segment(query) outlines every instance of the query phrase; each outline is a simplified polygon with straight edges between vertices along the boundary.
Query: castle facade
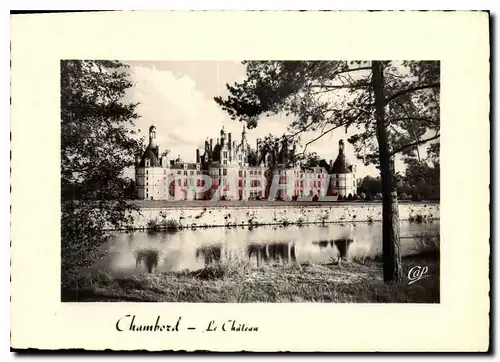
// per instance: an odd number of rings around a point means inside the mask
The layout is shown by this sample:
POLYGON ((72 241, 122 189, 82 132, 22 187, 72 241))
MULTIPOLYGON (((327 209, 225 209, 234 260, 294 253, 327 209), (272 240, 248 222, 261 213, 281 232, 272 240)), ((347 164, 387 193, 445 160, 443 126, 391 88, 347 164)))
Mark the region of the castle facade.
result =
POLYGON ((196 149, 196 162, 183 162, 180 157, 170 160, 167 153, 161 154, 156 141, 156 129, 154 125, 149 128, 149 143, 142 156, 137 158, 135 168, 136 195, 138 199, 157 200, 177 199, 188 200, 206 200, 210 199, 241 200, 274 198, 280 200, 291 200, 298 197, 313 197, 323 195, 340 195, 344 197, 356 194, 356 166, 348 164, 345 156, 343 139, 339 141, 339 152, 336 161, 313 167, 305 167, 295 161, 295 147, 289 147, 285 138, 281 143, 271 146, 257 139, 256 148, 252 149, 247 140, 247 132, 244 126, 239 141, 233 140, 231 133, 226 134, 223 127, 214 145, 213 139, 206 140, 202 151, 196 149))

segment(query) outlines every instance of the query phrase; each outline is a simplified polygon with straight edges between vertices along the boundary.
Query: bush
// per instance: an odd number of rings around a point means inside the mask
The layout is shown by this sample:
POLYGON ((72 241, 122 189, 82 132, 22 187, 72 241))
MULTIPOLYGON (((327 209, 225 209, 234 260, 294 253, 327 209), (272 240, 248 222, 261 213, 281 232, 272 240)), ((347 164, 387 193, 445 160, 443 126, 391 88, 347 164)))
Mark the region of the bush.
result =
POLYGON ((439 255, 440 251, 440 234, 428 233, 422 233, 416 236, 416 241, 413 247, 414 251, 419 254, 434 255, 439 255))
POLYGON ((339 193, 338 198, 337 200, 340 201, 344 200, 344 197, 340 194, 339 193))
POLYGON ((406 200, 408 199, 408 195, 407 194, 403 192, 403 193, 400 194, 399 197, 400 200, 406 200))
POLYGON ((160 222, 160 228, 163 229, 171 231, 175 231, 179 229, 180 228, 180 224, 175 220, 174 219, 170 219, 166 220, 165 219, 160 222))
POLYGON ((373 201, 373 197, 372 195, 368 193, 365 199, 367 201, 373 201))
POLYGON ((364 192, 361 192, 359 195, 359 197, 361 200, 365 200, 367 196, 364 192))
POLYGON ((415 193, 414 195, 413 193, 411 200, 414 201, 422 201, 422 199, 419 193, 415 193))
POLYGON ((312 199, 312 201, 316 202, 316 200, 317 202, 319 198, 318 195, 314 195, 312 199))
POLYGON ((360 198, 360 196, 356 194, 354 195, 353 196, 353 200, 359 200, 360 198))
POLYGON ((348 196, 347 195, 347 200, 352 201, 353 200, 353 196, 350 192, 348 196))
POLYGON ((147 221, 146 228, 155 231, 160 229, 160 223, 159 223, 157 218, 147 221))
POLYGON ((383 196, 382 193, 377 193, 375 196, 375 200, 382 200, 383 196))

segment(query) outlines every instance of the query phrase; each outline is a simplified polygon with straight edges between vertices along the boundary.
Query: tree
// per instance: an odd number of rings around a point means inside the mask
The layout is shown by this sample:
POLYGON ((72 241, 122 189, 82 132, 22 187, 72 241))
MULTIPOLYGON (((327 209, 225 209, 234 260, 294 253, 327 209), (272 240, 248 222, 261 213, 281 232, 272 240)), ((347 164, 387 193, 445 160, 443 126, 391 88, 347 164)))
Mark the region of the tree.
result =
POLYGON ((358 188, 357 192, 360 193, 364 193, 374 195, 381 192, 382 190, 380 177, 373 177, 368 175, 361 179, 358 183, 358 188))
POLYGON ((307 153, 304 155, 304 159, 303 164, 305 167, 318 167, 321 161, 321 159, 319 155, 315 152, 310 152, 312 153, 307 153))
POLYGON ((74 283, 74 277, 80 268, 88 266, 99 256, 98 247, 107 240, 107 234, 102 230, 107 226, 130 226, 131 219, 126 214, 135 208, 124 200, 130 191, 131 182, 123 177, 123 171, 128 167, 134 165, 134 157, 142 146, 142 140, 135 137, 134 120, 139 117, 135 111, 136 105, 123 103, 123 98, 131 83, 128 77, 127 66, 117 61, 94 61, 66 60, 61 62, 61 213, 62 285, 74 283), (78 194, 70 191, 77 186, 78 194))
POLYGON ((432 143, 427 150, 427 157, 421 159, 418 157, 408 157, 404 160, 407 165, 404 180, 411 190, 413 196, 418 195, 419 198, 426 200, 438 200, 440 197, 440 174, 439 151, 439 143, 432 143))
POLYGON ((378 61, 245 61, 247 79, 227 86, 229 93, 227 98, 216 97, 215 100, 233 119, 246 122, 249 129, 257 126, 259 118, 278 113, 295 116, 290 126, 291 133, 285 137, 294 139, 307 131, 317 131, 320 135, 307 141, 302 152, 305 153, 308 145, 336 129, 343 127, 352 130, 354 134, 348 140, 354 147, 358 157, 364 160, 365 164, 374 164, 380 169, 383 195, 383 233, 384 279, 387 283, 402 279, 397 198, 394 177, 394 157, 401 153, 410 155, 416 152, 418 146, 439 137, 439 61, 410 61, 400 62, 378 61))

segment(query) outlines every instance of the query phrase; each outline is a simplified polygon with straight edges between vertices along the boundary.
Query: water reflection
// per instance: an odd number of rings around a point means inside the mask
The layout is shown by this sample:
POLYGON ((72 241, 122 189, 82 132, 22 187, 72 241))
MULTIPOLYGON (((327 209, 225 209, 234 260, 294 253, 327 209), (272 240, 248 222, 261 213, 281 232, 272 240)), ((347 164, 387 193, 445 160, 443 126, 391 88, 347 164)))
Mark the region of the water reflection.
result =
POLYGON ((287 263, 292 262, 296 262, 295 244, 291 243, 275 243, 271 244, 252 244, 247 247, 247 253, 249 260, 254 260, 257 266, 259 266, 263 263, 269 264, 270 263, 280 263, 282 262, 287 263))
MULTIPOLYGON (((322 226, 288 227, 284 228, 268 227, 259 227, 251 230, 239 228, 215 228, 199 230, 182 230, 176 233, 150 233, 137 231, 129 234, 116 232, 108 243, 103 246, 107 254, 105 258, 95 264, 94 268, 107 270, 113 272, 142 273, 201 269, 207 265, 220 262, 244 262, 259 266, 266 264, 303 262, 318 263, 327 263, 336 258, 348 258, 352 256, 368 256, 381 253, 382 223, 369 224, 359 223, 354 226, 333 224, 322 226)), ((411 254, 415 236, 423 232, 434 232, 439 230, 439 223, 425 224, 415 224, 401 222, 401 243, 403 255, 411 254)))

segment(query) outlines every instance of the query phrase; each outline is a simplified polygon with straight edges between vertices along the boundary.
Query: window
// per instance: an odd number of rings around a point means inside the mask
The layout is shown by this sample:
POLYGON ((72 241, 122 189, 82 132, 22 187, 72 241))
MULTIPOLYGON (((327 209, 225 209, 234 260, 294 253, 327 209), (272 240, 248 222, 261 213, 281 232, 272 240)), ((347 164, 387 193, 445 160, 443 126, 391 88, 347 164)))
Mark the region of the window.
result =
POLYGON ((228 157, 228 152, 226 151, 223 152, 223 157, 226 158, 228 157))
POLYGON ((224 160, 223 163, 225 165, 227 165, 227 160, 224 160))
POLYGON ((187 179, 184 179, 184 186, 187 186, 187 179))
POLYGON ((178 179, 178 186, 181 186, 181 181, 182 180, 178 179))
POLYGON ((197 170, 196 175, 199 175, 200 173, 200 171, 198 171, 197 170))
POLYGON ((190 171, 190 175, 193 175, 194 173, 194 171, 190 171))
POLYGON ((242 177, 243 172, 241 171, 243 170, 239 170, 239 177, 242 177))
POLYGON ((336 181, 336 185, 338 188, 339 184, 339 181, 336 181))
POLYGON ((336 174, 336 179, 339 179, 339 176, 340 175, 336 174))
POLYGON ((227 169, 223 169, 223 176, 227 176, 227 169))
POLYGON ((184 171, 184 175, 187 176, 187 171, 184 171))
POLYGON ((178 169, 177 174, 180 175, 181 173, 180 169, 179 171, 178 169))
POLYGON ((148 174, 148 170, 146 170, 146 176, 148 174))
POLYGON ((250 176, 253 176, 253 171, 250 171, 250 176))

